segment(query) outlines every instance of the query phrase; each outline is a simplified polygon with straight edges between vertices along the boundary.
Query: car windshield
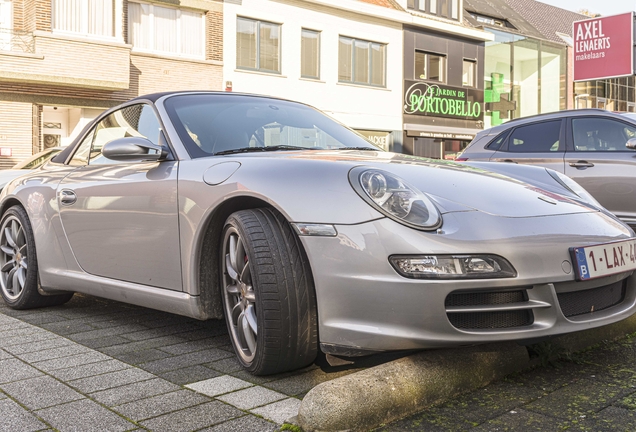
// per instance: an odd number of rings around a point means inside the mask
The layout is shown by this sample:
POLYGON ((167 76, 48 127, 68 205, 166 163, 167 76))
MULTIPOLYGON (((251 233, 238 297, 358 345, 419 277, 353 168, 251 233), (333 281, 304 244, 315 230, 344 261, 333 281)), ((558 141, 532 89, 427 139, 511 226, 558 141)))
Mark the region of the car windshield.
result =
POLYGON ((35 169, 43 165, 56 155, 62 150, 60 149, 49 149, 42 152, 38 153, 30 158, 15 165, 12 169, 21 169, 30 170, 35 169))
POLYGON ((298 103, 260 97, 216 94, 212 95, 195 94, 169 97, 164 104, 172 122, 192 158, 243 151, 254 151, 311 149, 315 150, 326 149, 361 148, 376 151, 381 151, 355 132, 314 109, 298 103))

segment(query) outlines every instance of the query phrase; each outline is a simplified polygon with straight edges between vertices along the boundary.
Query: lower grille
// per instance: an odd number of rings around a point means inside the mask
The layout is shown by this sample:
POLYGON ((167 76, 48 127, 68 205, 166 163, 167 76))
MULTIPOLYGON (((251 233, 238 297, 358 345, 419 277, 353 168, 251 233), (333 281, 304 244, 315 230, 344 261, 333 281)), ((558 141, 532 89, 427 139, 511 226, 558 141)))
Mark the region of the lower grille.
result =
POLYGON ((619 304, 625 299, 626 281, 623 280, 609 285, 592 289, 557 294, 561 310, 566 317, 570 317, 582 315, 606 309, 619 304))
POLYGON ((445 306, 459 306, 457 307, 468 306, 497 305, 524 302, 528 300, 527 294, 526 290, 515 290, 515 291, 481 292, 474 292, 452 293, 447 296, 445 302, 445 306))
POLYGON ((520 309, 489 311, 462 311, 462 309, 470 309, 476 307, 496 306, 500 309, 506 305, 514 305, 518 306, 528 301, 527 288, 513 290, 481 291, 457 291, 448 295, 445 300, 445 306, 452 309, 447 309, 447 315, 450 322, 453 326, 459 329, 483 330, 490 329, 505 329, 532 325, 534 319, 534 313, 529 309, 520 309))
POLYGON ((448 313, 448 318, 453 326, 460 329, 501 329, 528 326, 532 324, 534 319, 532 312, 529 310, 516 310, 514 311, 480 312, 460 313, 448 313))

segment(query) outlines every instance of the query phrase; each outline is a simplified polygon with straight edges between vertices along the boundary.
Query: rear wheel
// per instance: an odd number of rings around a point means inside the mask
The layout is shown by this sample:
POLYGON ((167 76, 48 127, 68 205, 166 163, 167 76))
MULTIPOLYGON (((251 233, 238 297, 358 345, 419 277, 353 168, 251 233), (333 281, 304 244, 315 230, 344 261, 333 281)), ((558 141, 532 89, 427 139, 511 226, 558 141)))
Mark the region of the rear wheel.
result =
POLYGON ((38 265, 32 228, 25 210, 19 206, 13 206, 6 211, 0 221, 0 292, 6 304, 13 309, 26 309, 63 304, 69 301, 74 293, 46 296, 40 294, 38 290, 38 265))
POLYGON ((221 245, 221 284, 226 321, 234 349, 241 364, 253 374, 262 375, 277 373, 300 368, 311 364, 316 357, 318 348, 316 299, 310 267, 299 240, 288 222, 281 216, 269 209, 241 210, 229 216, 224 227, 221 245))

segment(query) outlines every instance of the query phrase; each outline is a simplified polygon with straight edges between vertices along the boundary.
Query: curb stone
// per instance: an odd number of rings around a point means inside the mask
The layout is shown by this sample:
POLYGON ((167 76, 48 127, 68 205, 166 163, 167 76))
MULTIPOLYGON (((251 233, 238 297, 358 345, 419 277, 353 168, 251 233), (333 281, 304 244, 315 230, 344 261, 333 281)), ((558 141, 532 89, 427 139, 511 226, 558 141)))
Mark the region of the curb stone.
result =
MULTIPOLYGON (((349 431, 366 431, 399 419, 445 401, 455 396, 487 385, 510 374, 528 369, 538 363, 529 358, 528 349, 513 342, 421 352, 320 384, 309 391, 302 401, 296 418, 288 420, 300 426, 306 432, 349 431)), ((549 341, 555 348, 554 353, 580 351, 602 342, 617 340, 636 331, 636 315, 616 323, 553 338, 549 341)))

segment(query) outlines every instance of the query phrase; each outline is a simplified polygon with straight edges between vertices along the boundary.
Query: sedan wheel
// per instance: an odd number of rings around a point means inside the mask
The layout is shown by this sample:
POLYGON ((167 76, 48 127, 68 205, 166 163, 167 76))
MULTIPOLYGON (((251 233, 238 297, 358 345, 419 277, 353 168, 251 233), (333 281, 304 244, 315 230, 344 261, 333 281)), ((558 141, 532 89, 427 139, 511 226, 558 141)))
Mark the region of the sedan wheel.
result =
POLYGON ((5 212, 0 222, 0 292, 6 304, 13 309, 25 309, 63 304, 71 299, 74 293, 68 293, 57 295, 42 295, 38 290, 38 265, 32 229, 26 212, 21 206, 13 206, 5 212))
POLYGON ((289 224, 283 217, 269 209, 254 209, 236 212, 227 219, 223 232, 220 255, 222 296, 226 321, 232 342, 239 361, 248 371, 258 375, 272 374, 300 368, 313 362, 318 352, 316 299, 310 267, 299 240, 289 224))

